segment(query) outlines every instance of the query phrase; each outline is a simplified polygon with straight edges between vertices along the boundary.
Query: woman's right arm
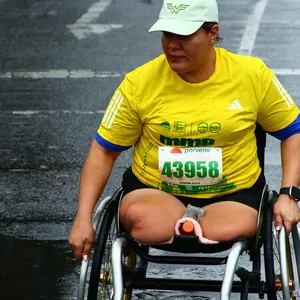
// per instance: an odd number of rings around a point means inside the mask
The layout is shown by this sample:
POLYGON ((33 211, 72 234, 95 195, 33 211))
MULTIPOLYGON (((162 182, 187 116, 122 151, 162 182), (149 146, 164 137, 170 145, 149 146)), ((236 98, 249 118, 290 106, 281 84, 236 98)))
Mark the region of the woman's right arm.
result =
POLYGON ((79 260, 89 255, 90 249, 94 239, 94 231, 92 225, 92 214, 96 204, 102 193, 110 176, 114 163, 121 152, 114 152, 104 148, 94 140, 92 143, 84 164, 81 175, 80 181, 78 207, 76 217, 68 240, 70 245, 73 249, 75 258, 79 260))

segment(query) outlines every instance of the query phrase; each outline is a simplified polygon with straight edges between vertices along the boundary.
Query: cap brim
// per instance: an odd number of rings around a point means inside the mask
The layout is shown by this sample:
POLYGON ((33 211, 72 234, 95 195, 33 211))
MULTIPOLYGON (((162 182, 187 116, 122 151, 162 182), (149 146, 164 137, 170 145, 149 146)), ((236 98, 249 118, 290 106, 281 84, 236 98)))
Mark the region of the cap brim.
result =
POLYGON ((204 23, 205 22, 186 21, 175 19, 166 19, 162 18, 157 21, 149 30, 149 32, 158 31, 164 31, 174 33, 180 35, 190 35, 197 31, 204 23))

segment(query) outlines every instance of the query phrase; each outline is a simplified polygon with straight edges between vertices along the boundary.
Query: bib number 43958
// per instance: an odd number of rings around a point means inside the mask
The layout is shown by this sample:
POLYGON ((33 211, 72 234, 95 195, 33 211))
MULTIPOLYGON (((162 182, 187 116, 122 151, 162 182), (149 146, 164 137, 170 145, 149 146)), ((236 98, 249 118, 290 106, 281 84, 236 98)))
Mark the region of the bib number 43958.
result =
POLYGON ((192 178, 196 177, 201 178, 209 177, 213 178, 217 178, 220 174, 218 161, 195 161, 197 162, 191 161, 187 161, 184 163, 180 161, 174 161, 172 162, 165 162, 162 169, 162 174, 168 177, 182 178, 183 177, 192 178))
POLYGON ((163 181, 175 184, 190 185, 208 185, 215 184, 222 180, 222 148, 183 148, 161 147, 159 149, 159 159, 160 175, 163 181))

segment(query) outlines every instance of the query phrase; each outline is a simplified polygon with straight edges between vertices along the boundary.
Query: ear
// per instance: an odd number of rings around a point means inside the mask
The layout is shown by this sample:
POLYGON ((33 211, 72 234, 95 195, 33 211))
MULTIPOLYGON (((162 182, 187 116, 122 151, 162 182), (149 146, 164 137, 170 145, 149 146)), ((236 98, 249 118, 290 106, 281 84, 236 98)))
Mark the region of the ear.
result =
POLYGON ((218 24, 214 24, 209 33, 210 35, 210 39, 215 41, 217 39, 219 32, 219 26, 218 24))

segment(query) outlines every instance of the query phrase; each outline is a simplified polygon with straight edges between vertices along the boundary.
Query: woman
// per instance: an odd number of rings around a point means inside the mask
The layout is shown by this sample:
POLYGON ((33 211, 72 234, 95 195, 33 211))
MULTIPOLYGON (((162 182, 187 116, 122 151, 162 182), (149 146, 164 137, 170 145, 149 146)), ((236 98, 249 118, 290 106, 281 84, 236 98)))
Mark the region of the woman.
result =
MULTIPOLYGON (((77 215, 68 241, 74 250, 75 258, 80 259, 88 255, 94 236, 91 220, 93 210, 107 182, 114 163, 120 153, 134 145, 132 166, 124 173, 122 185, 124 193, 120 208, 120 220, 123 226, 136 240, 146 243, 164 243, 173 239, 175 223, 185 214, 187 204, 206 208, 206 213, 199 222, 205 238, 215 241, 229 240, 242 236, 249 237, 255 235, 258 210, 265 180, 258 163, 254 130, 258 121, 268 133, 282 140, 281 148, 283 171, 282 187, 300 186, 300 126, 299 109, 272 72, 260 59, 233 54, 223 49, 214 47, 214 43, 219 39, 218 12, 217 3, 213 0, 166 0, 163 5, 159 18, 149 31, 162 31, 162 46, 164 54, 127 74, 111 99, 87 157, 82 172, 77 215)), ((284 225, 289 235, 293 225, 300 220, 300 215, 297 203, 290 195, 281 194, 274 207, 277 229, 284 225)))

